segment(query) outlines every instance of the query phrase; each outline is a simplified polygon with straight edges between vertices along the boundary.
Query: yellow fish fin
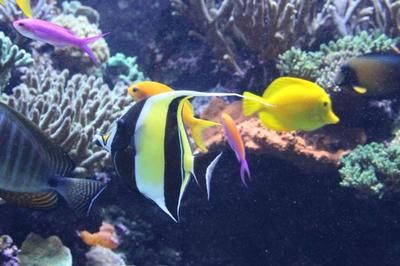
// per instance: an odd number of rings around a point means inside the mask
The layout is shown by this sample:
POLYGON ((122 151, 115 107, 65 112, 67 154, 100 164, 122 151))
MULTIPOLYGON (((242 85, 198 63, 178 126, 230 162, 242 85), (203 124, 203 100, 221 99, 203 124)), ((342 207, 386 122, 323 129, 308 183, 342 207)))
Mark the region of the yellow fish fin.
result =
POLYGON ((355 86, 353 86, 354 91, 355 91, 360 94, 365 94, 367 91, 367 89, 363 87, 355 86))
POLYGON ((16 0, 16 2, 19 7, 28 18, 32 18, 32 11, 30 3, 30 0, 16 0))
POLYGON ((244 92, 243 95, 243 107, 242 105, 243 112, 245 116, 250 116, 259 111, 262 109, 264 100, 263 98, 259 96, 249 92, 244 92))
POLYGON ((282 77, 275 79, 267 88, 262 96, 265 100, 266 99, 278 93, 282 93, 282 89, 283 91, 289 87, 301 90, 308 89, 306 90, 314 89, 312 90, 317 90, 323 93, 325 93, 323 89, 315 83, 310 81, 298 78, 290 77, 282 77))
POLYGON ((266 128, 271 129, 277 131, 291 131, 291 129, 289 129, 282 125, 281 123, 275 116, 268 112, 259 112, 259 117, 262 123, 266 128))
POLYGON ((191 131, 191 135, 198 148, 203 152, 207 152, 208 150, 205 144, 204 145, 202 134, 205 129, 210 127, 217 126, 221 126, 221 124, 211 121, 207 120, 197 119, 195 118, 192 124, 190 129, 191 131))

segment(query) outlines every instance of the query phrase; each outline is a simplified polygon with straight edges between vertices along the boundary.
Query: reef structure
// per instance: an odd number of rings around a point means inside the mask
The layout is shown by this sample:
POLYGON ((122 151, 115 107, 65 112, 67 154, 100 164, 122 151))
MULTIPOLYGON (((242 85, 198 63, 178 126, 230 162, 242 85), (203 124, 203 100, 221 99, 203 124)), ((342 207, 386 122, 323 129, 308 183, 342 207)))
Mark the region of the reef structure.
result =
POLYGON ((15 69, 26 66, 31 65, 33 62, 31 55, 24 50, 13 44, 9 38, 2 32, 0 32, 0 94, 2 93, 8 84, 12 76, 12 73, 15 69))
POLYGON ((120 116, 125 107, 133 102, 127 95, 125 86, 117 86, 112 90, 103 82, 102 78, 78 74, 69 77, 69 70, 64 70, 60 73, 52 69, 31 69, 22 77, 23 83, 13 89, 13 93, 4 99, 10 106, 26 116, 35 123, 56 143, 60 145, 69 153, 77 165, 75 173, 79 175, 88 175, 101 170, 110 165, 107 152, 96 146, 93 142, 94 134, 106 131, 111 123, 120 116))
MULTIPOLYGON (((261 123, 257 117, 244 117, 241 112, 241 102, 235 102, 229 105, 220 99, 214 99, 203 113, 201 117, 215 121, 220 121, 220 117, 221 112, 230 114, 235 121, 246 148, 247 153, 252 154, 266 154, 272 157, 281 159, 290 163, 296 166, 305 173, 319 173, 327 171, 336 171, 340 164, 340 160, 343 155, 347 153, 358 144, 365 142, 365 136, 363 130, 341 128, 339 130, 333 130, 323 129, 315 133, 276 132, 265 128, 261 123)), ((222 128, 211 128, 206 133, 206 143, 211 151, 215 149, 227 149, 227 145, 222 128)))

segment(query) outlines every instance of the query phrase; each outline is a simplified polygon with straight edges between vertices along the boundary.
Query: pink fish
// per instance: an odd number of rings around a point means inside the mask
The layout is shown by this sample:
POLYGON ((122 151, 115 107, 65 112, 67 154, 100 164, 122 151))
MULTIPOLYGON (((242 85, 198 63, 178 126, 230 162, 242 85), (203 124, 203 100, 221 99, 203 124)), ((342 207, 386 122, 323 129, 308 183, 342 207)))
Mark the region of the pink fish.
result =
POLYGON ((89 48, 88 44, 96 41, 104 36, 108 34, 108 33, 98 35, 93 37, 81 38, 77 36, 71 31, 68 29, 50 22, 38 19, 21 19, 13 22, 13 26, 19 33, 28 38, 47 43, 57 47, 62 47, 73 46, 77 47, 81 49, 88 54, 91 60, 96 64, 97 60, 91 49, 89 48))
POLYGON ((243 184, 247 187, 246 178, 245 174, 250 180, 250 173, 247 161, 246 162, 245 148, 243 142, 233 119, 226 113, 222 113, 222 122, 224 129, 226 137, 230 146, 234 152, 240 164, 240 176, 243 184))

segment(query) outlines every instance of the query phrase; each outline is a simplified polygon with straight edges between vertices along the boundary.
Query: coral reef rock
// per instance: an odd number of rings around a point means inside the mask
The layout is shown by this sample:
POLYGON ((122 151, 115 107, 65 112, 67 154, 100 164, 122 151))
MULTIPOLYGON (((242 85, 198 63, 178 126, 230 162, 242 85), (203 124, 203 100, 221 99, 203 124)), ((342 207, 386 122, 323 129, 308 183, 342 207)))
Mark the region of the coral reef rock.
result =
POLYGON ((345 62, 351 58, 362 54, 374 52, 386 52, 394 49, 399 40, 391 38, 385 34, 375 33, 371 34, 364 31, 355 36, 346 36, 336 41, 332 41, 327 44, 321 44, 319 51, 311 52, 307 52, 294 47, 279 56, 277 66, 281 74, 303 78, 314 81, 330 92, 341 91, 334 83, 337 73, 345 62))
POLYGON ((126 87, 118 86, 111 91, 102 79, 91 76, 76 74, 69 78, 69 71, 65 70, 59 73, 51 69, 31 69, 21 78, 25 82, 13 89, 13 94, 5 97, 5 101, 13 108, 23 114, 35 123, 56 143, 63 147, 70 155, 77 165, 76 174, 85 175, 99 171, 109 164, 108 153, 93 143, 94 134, 106 131, 111 123, 120 116, 124 108, 132 102, 126 91, 126 87))
POLYGON ((96 246, 91 248, 89 252, 86 253, 86 260, 87 258, 86 266, 111 266, 109 265, 116 266, 124 266, 126 265, 124 261, 121 257, 121 256, 115 253, 111 250, 100 246, 96 246))
POLYGON ((22 245, 20 254, 18 256, 21 261, 21 265, 28 266, 39 266, 37 265, 46 266, 72 266, 72 256, 70 250, 62 244, 61 240, 56 236, 52 236, 46 239, 44 239, 36 234, 32 233, 27 236, 22 245))
MULTIPOLYGON (((235 102, 229 105, 224 104, 219 98, 211 101, 209 106, 202 115, 203 118, 209 119, 215 121, 220 121, 220 114, 223 112, 230 114, 235 121, 242 138, 248 154, 267 154, 290 162, 298 167, 303 171, 308 173, 313 172, 322 172, 336 169, 339 165, 340 158, 349 150, 358 144, 365 141, 363 130, 339 128, 334 130, 322 129, 313 133, 277 132, 265 128, 261 123, 257 117, 245 118, 241 113, 241 102, 235 102)), ((210 148, 210 150, 223 148, 227 146, 222 128, 215 127, 207 130, 205 135, 206 143, 210 148)))
POLYGON ((0 236, 0 265, 5 266, 16 266, 20 265, 20 261, 17 256, 19 251, 19 250, 13 243, 13 241, 11 237, 7 235, 4 235, 0 236))
POLYGON ((2 32, 0 30, 0 95, 4 90, 11 78, 12 71, 20 67, 27 66, 33 63, 33 59, 32 59, 31 55, 24 50, 13 44, 9 38, 2 32))

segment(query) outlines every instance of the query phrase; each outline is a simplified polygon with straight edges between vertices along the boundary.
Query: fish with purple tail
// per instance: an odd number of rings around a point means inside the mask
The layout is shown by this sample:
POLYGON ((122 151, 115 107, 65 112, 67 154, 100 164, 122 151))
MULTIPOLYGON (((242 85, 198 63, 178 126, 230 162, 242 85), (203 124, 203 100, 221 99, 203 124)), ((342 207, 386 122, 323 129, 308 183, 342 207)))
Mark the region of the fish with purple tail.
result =
POLYGON ((250 180, 250 171, 246 160, 245 147, 243 143, 242 139, 232 118, 228 114, 224 113, 222 115, 222 122, 226 137, 230 146, 235 153, 236 157, 240 164, 240 175, 242 183, 247 187, 246 176, 250 180))
POLYGON ((39 41, 47 43, 57 47, 64 47, 73 46, 79 48, 89 55, 88 56, 96 65, 98 61, 92 50, 90 49, 89 44, 92 43, 109 34, 110 33, 106 33, 95 36, 85 38, 81 38, 77 36, 71 31, 68 29, 53 23, 46 21, 38 19, 21 19, 13 22, 13 26, 19 33, 28 38, 39 41))

